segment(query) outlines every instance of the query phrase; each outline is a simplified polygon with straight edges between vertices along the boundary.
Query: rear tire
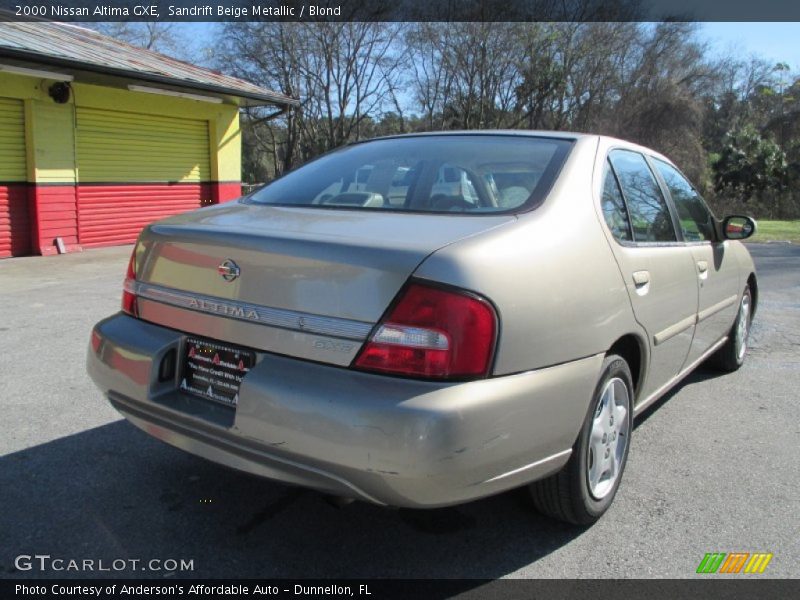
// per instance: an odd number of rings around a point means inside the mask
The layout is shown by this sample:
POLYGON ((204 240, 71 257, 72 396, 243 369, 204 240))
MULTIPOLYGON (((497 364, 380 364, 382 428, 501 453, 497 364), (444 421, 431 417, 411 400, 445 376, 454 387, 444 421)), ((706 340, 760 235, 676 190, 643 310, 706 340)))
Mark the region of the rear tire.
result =
POLYGON ((625 360, 616 355, 609 355, 604 360, 601 374, 581 430, 569 461, 561 471, 545 479, 530 484, 529 489, 535 506, 539 512, 559 520, 578 525, 589 525, 597 521, 611 505, 620 483, 629 452, 633 413, 633 388, 631 372, 625 360))
POLYGON ((732 372, 738 370, 743 364, 746 357, 748 341, 752 319, 752 297, 749 285, 745 285, 736 319, 728 335, 728 339, 722 347, 711 357, 710 364, 720 370, 726 372, 732 372))

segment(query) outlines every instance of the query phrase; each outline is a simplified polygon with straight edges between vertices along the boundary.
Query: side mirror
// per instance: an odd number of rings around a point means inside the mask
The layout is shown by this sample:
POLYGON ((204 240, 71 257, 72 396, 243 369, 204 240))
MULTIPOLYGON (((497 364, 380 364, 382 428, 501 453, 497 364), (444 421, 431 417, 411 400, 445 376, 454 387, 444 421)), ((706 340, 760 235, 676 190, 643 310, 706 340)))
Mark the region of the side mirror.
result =
POLYGON ((725 238, 733 240, 742 240, 750 237, 757 231, 757 225, 755 220, 748 216, 734 215, 724 218, 722 225, 722 231, 725 238))

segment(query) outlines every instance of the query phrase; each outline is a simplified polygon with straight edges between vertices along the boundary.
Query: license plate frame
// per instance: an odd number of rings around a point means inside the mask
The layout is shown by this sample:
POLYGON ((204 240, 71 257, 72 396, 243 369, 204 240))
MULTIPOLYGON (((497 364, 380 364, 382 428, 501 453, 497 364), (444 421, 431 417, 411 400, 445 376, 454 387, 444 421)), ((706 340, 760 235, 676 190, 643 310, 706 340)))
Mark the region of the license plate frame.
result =
POLYGON ((239 399, 239 391, 243 378, 255 364, 255 352, 232 344, 190 335, 185 342, 181 362, 181 369, 179 389, 186 393, 236 409, 239 399))

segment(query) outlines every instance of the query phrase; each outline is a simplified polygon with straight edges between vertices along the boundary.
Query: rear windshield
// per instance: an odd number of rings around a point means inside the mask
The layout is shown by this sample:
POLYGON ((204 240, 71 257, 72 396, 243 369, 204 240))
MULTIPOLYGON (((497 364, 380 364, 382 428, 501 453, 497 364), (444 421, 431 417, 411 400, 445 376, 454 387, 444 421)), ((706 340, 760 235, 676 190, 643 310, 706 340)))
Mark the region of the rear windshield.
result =
POLYGON ((572 144, 570 140, 520 136, 450 135, 382 139, 349 146, 330 153, 291 172, 247 197, 246 201, 261 204, 420 212, 493 213, 522 210, 540 202, 549 190, 572 144))

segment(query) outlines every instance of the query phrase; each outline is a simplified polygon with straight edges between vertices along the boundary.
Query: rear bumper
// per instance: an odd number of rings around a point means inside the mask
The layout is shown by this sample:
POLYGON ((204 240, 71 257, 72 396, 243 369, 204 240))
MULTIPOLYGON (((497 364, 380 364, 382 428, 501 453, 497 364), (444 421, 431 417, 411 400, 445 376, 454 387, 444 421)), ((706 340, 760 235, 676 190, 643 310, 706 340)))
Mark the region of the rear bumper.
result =
POLYGON ((158 382, 158 369, 163 357, 173 349, 181 357, 186 335, 121 314, 99 322, 93 329, 87 364, 89 375, 122 415, 153 436, 196 455, 261 476, 381 504, 412 507, 432 507, 460 503, 522 485, 556 471, 565 464, 585 416, 602 362, 602 354, 537 371, 465 383, 435 383, 380 376, 269 354, 259 354, 258 361, 243 381, 236 410, 179 392, 177 377, 158 382))

